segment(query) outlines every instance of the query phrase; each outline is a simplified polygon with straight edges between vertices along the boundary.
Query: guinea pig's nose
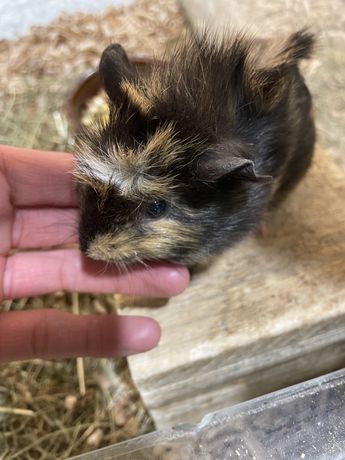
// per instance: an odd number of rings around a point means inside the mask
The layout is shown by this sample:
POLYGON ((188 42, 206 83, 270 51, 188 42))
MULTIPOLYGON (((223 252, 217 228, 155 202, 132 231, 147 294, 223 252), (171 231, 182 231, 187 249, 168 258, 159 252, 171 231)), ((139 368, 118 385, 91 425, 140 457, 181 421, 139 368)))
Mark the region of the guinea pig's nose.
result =
POLYGON ((86 253, 89 245, 89 238, 83 237, 80 234, 79 240, 79 244, 80 250, 84 253, 86 253))

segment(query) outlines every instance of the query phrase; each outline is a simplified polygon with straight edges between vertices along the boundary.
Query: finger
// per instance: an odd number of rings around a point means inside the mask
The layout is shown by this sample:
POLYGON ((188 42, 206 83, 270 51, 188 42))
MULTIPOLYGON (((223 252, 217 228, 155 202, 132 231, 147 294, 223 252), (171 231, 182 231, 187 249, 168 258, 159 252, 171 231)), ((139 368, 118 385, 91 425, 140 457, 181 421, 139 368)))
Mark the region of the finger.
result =
POLYGON ((71 243, 76 243, 78 238, 77 228, 78 216, 78 210, 75 208, 57 208, 53 209, 27 208, 23 208, 16 211, 12 232, 12 248, 41 248, 71 243))
POLYGON ((78 204, 77 194, 73 177, 71 173, 73 166, 73 158, 71 154, 40 151, 6 146, 0 146, 0 165, 11 188, 13 204, 16 206, 37 206, 76 207, 78 204))
POLYGON ((77 315, 55 310, 44 309, 38 310, 0 313, 0 362, 5 362, 38 358, 60 358, 89 356, 98 357, 121 357, 146 351, 154 347, 160 339, 160 329, 158 323, 152 319, 143 317, 107 315, 103 316, 97 315, 77 315))
POLYGON ((3 298, 14 298, 38 295, 62 290, 84 292, 113 292, 137 295, 164 297, 175 295, 185 289, 189 281, 189 274, 185 267, 166 264, 156 264, 149 267, 139 266, 133 266, 127 273, 121 272, 114 266, 95 261, 83 256, 78 249, 62 249, 58 250, 21 252, 8 257, 3 280, 3 298))

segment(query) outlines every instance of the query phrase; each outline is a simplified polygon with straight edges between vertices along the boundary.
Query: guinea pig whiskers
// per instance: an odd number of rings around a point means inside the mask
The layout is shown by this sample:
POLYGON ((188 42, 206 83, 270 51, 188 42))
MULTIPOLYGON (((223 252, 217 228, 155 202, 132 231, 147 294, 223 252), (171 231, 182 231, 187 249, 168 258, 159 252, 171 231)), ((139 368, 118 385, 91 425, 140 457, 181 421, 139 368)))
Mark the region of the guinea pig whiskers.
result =
POLYGON ((105 261, 104 260, 103 265, 97 273, 98 276, 102 276, 108 271, 110 266, 111 266, 111 262, 109 261, 105 261))
POLYGON ((144 268, 148 270, 152 270, 152 267, 149 265, 142 259, 136 256, 135 258, 135 262, 143 266, 144 266, 144 268))
POLYGON ((119 259, 114 262, 117 268, 121 274, 128 275, 129 273, 129 269, 127 264, 126 264, 124 260, 120 259, 119 259))

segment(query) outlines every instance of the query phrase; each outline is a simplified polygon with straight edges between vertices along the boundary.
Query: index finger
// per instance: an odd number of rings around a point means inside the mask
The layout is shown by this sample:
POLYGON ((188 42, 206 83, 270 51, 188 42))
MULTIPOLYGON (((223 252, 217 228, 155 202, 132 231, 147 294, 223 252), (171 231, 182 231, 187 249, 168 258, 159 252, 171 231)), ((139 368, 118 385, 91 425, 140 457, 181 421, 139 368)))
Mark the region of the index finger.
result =
POLYGON ((0 173, 2 169, 6 179, 10 186, 12 202, 16 206, 42 206, 65 207, 78 207, 78 198, 74 180, 71 173, 73 169, 73 156, 69 153, 42 151, 0 145, 0 173))

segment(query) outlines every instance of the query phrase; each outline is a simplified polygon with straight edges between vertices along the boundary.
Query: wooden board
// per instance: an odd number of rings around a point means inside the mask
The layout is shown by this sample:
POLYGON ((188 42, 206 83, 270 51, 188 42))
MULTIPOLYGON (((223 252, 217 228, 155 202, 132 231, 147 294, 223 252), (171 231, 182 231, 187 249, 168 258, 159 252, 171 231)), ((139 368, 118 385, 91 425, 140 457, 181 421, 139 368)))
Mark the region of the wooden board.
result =
POLYGON ((158 308, 133 307, 125 309, 125 313, 149 315, 157 319, 162 326, 163 334, 159 347, 145 354, 129 358, 130 371, 145 403, 159 428, 173 425, 178 422, 197 422, 206 413, 312 377, 342 366, 345 362, 345 179, 344 174, 325 153, 318 149, 316 153, 314 163, 307 176, 279 210, 267 219, 267 233, 264 237, 252 236, 218 258, 212 266, 194 277, 190 286, 184 293, 158 308))

